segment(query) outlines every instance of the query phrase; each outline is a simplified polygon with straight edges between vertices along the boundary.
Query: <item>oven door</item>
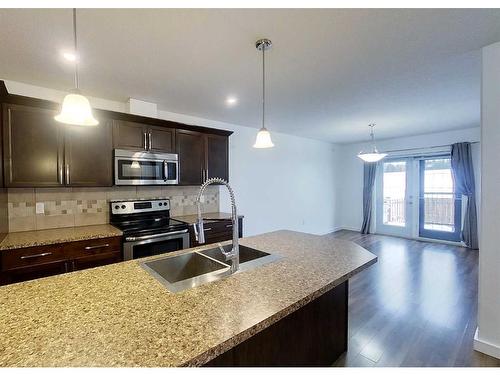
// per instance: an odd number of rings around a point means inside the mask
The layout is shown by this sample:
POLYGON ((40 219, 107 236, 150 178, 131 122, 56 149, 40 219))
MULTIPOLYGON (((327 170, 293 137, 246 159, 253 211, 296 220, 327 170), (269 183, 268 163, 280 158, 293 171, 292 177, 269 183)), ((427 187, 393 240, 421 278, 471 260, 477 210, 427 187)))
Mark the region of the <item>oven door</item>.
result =
POLYGON ((190 245, 188 229, 167 233, 157 234, 138 237, 125 237, 123 248, 124 252, 124 260, 129 260, 167 253, 189 248, 190 245))
POLYGON ((155 185, 178 184, 178 166, 176 160, 166 160, 145 158, 133 157, 127 157, 115 156, 115 185, 155 185))

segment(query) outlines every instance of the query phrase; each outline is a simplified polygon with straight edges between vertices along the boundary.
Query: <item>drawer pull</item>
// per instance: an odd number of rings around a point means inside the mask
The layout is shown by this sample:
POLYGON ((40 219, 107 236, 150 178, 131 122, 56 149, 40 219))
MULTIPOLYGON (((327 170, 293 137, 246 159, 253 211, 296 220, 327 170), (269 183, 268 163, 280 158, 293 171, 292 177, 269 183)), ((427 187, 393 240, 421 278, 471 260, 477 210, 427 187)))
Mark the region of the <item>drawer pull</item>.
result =
POLYGON ((228 228, 232 228, 234 226, 231 224, 229 224, 224 227, 228 228))
POLYGON ((28 259, 42 257, 50 255, 52 255, 52 252, 45 252, 47 253, 43 253, 30 255, 21 256, 20 259, 28 259))
POLYGON ((210 231, 213 229, 210 227, 208 228, 204 228, 204 231, 210 231))
POLYGON ((92 250, 102 248, 106 248, 110 246, 109 244, 103 244, 103 245, 87 246, 86 245, 85 250, 92 250))

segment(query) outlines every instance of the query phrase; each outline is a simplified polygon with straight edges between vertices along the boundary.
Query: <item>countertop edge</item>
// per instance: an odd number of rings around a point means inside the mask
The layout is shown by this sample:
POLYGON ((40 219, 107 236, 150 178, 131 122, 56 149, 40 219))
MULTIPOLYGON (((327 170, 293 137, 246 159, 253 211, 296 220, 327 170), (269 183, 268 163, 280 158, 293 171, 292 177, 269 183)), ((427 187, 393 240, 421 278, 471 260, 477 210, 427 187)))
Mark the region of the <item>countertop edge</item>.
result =
POLYGON ((356 274, 364 270, 370 266, 376 263, 378 258, 375 256, 374 258, 361 265, 347 274, 315 291, 278 312, 220 344, 189 360, 180 365, 182 367, 200 367, 222 354, 228 351, 277 322, 309 303, 346 281, 356 274))
MULTIPOLYGON (((43 246, 47 246, 70 242, 76 242, 89 240, 96 239, 100 239, 114 237, 121 237, 123 234, 123 232, 117 228, 113 226, 116 231, 115 233, 109 232, 105 233, 104 230, 102 233, 85 235, 76 235, 73 237, 70 236, 65 238, 63 237, 54 239, 46 240, 36 240, 21 242, 14 244, 7 244, 3 242, 8 238, 9 232, 0 242, 0 251, 6 251, 26 248, 33 247, 43 246)), ((23 232, 11 232, 14 233, 25 233, 23 232)), ((84 226, 77 228, 86 228, 84 226)), ((63 229, 69 229, 67 228, 60 228, 63 229)))

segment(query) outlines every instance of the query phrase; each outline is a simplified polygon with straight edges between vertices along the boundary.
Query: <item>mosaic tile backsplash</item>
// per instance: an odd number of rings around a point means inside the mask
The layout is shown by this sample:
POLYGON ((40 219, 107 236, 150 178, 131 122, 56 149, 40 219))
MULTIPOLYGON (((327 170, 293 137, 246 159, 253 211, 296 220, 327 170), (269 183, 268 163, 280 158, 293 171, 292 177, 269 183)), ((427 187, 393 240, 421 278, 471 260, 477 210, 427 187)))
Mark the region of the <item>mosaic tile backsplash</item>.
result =
MULTIPOLYGON (((88 225, 104 224, 109 222, 109 200, 142 198, 169 198, 171 205, 171 216, 191 215, 196 213, 195 201, 199 188, 195 186, 184 187, 172 186, 162 187, 122 187, 100 188, 14 188, 8 189, 8 202, 9 232, 15 232, 77 226, 88 225), (36 203, 44 203, 44 214, 35 214, 36 203)), ((206 190, 204 195, 203 212, 219 212, 219 187, 210 185, 206 190)))

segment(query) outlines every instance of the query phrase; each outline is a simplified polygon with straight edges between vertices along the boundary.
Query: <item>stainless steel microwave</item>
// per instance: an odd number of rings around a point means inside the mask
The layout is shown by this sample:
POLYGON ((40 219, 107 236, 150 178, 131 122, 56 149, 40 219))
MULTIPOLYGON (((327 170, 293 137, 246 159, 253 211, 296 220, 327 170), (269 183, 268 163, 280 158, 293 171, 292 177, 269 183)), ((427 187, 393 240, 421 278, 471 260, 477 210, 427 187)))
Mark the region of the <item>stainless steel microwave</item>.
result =
POLYGON ((115 185, 169 185, 178 184, 179 180, 178 158, 178 154, 172 154, 151 152, 135 151, 116 149, 114 151, 114 163, 115 185))

